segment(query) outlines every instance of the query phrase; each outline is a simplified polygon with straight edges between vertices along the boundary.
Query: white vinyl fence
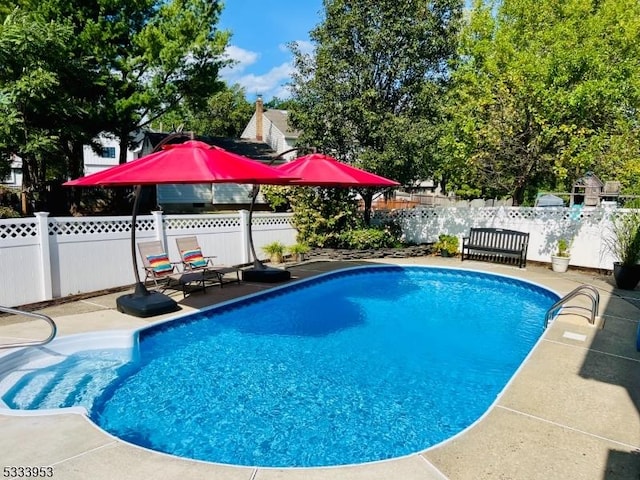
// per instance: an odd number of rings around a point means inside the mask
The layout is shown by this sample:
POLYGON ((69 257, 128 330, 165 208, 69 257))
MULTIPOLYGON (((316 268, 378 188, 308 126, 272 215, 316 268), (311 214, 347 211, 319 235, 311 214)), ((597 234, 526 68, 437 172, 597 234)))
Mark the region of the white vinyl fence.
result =
POLYGON ((528 260, 550 262, 550 255, 556 252, 558 239, 563 238, 570 242, 570 265, 595 269, 612 270, 614 258, 607 245, 611 235, 611 220, 616 216, 629 214, 630 210, 610 208, 593 208, 503 207, 456 208, 452 207, 374 212, 373 221, 378 223, 392 221, 398 223, 402 229, 405 240, 415 243, 428 243, 436 241, 441 233, 457 235, 462 245, 462 237, 467 236, 471 227, 501 228, 529 232, 530 236, 527 256, 528 260))
MULTIPOLYGON (((55 298, 133 284, 134 276, 131 255, 131 217, 48 217, 48 213, 37 213, 34 218, 0 220, 0 306, 17 306, 55 298)), ((218 264, 239 265, 251 262, 248 236, 248 211, 241 211, 227 214, 193 215, 164 215, 160 212, 137 217, 136 230, 136 242, 158 240, 163 242, 171 260, 177 261, 179 257, 175 237, 196 235, 204 255, 214 255, 218 264)), ((252 232, 257 255, 263 259, 262 245, 278 240, 288 246, 295 243, 296 231, 291 225, 291 214, 275 214, 253 213, 252 232)), ((142 263, 138 256, 138 265, 143 279, 142 263)))
MULTIPOLYGON (((129 285, 134 282, 130 242, 130 217, 48 217, 48 213, 38 213, 34 218, 16 219, 0 219, 0 306, 17 306, 70 295, 129 285)), ((626 215, 629 210, 596 208, 591 209, 498 207, 462 208, 437 207, 428 209, 399 210, 391 212, 375 211, 373 222, 394 221, 400 225, 405 239, 415 243, 431 243, 442 233, 455 234, 461 239, 473 227, 494 227, 530 232, 530 240, 527 259, 548 263, 560 237, 571 241, 571 265, 597 269, 611 270, 614 259, 606 246, 613 215, 626 215)), ((197 237, 205 255, 215 255, 219 264, 240 265, 251 261, 248 238, 248 211, 242 211, 226 214, 194 215, 164 215, 160 212, 138 217, 135 241, 162 240, 172 261, 179 259, 175 237, 193 235, 197 237)), ((296 232, 291 223, 292 214, 272 213, 258 213, 253 216, 252 229, 257 255, 263 259, 262 246, 276 240, 288 245, 295 243, 296 232)))

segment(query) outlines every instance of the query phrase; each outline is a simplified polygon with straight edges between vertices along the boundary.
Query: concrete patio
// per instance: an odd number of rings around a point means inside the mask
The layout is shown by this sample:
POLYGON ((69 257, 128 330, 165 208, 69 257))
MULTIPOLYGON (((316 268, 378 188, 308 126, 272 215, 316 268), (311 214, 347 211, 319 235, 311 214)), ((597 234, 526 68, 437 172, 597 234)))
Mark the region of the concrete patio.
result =
MULTIPOLYGON (((628 291, 616 290, 611 278, 590 272, 570 271, 564 274, 553 273, 548 267, 531 265, 524 269, 435 257, 344 262, 318 261, 289 266, 294 281, 336 269, 370 263, 435 265, 486 271, 522 278, 547 287, 564 296, 580 284, 591 284, 600 292, 600 316, 605 328, 590 325, 584 313, 576 310, 561 315, 551 323, 538 346, 488 413, 472 427, 446 442, 422 452, 398 459, 345 467, 290 469, 239 467, 187 460, 154 452, 125 443, 105 433, 80 414, 13 415, 0 412, 0 469, 15 466, 51 466, 54 479, 185 479, 266 480, 382 479, 426 480, 447 478, 453 480, 535 479, 640 480, 640 354, 635 347, 640 310, 640 290, 628 291)), ((115 300, 122 292, 48 306, 39 310, 55 319, 61 335, 109 329, 132 329, 160 320, 136 318, 117 312, 115 300)), ((192 294, 183 299, 180 292, 171 293, 185 312, 267 289, 274 285, 243 282, 192 294)), ((47 333, 41 322, 26 321, 17 317, 2 317, 0 321, 0 343, 45 337, 47 333)), ((591 303, 584 297, 578 297, 568 304, 586 307, 591 303)))

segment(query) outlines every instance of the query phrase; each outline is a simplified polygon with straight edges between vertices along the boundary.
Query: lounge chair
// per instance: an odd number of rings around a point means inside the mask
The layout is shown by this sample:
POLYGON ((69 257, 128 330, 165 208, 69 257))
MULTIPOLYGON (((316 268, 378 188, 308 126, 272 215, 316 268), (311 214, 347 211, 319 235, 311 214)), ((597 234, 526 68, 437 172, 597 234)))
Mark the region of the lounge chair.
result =
POLYGON ((150 241, 146 242, 139 242, 137 245, 145 272, 144 284, 152 280, 156 288, 163 292, 170 288, 181 290, 186 297, 188 285, 195 283, 199 284, 199 288, 205 289, 205 277, 203 271, 180 271, 178 267, 183 264, 180 262, 171 262, 168 257, 160 241, 150 241))
POLYGON ((236 282, 240 283, 240 270, 238 267, 223 265, 216 265, 213 260, 216 256, 204 256, 201 248, 195 236, 176 238, 176 244, 182 260, 184 272, 203 271, 205 278, 210 281, 213 277, 222 288, 224 283, 236 282), (236 273, 236 279, 224 281, 225 273, 236 273))

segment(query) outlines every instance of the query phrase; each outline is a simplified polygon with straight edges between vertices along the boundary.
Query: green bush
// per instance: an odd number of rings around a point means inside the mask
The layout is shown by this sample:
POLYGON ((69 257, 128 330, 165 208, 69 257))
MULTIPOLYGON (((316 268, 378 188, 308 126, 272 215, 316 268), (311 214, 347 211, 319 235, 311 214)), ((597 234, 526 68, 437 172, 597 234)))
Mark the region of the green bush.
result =
POLYGON ((448 234, 440 234, 437 242, 434 243, 433 248, 436 252, 444 253, 447 256, 455 256, 458 252, 459 240, 457 236, 448 234))
POLYGON ((291 187, 281 186, 261 185, 261 191, 265 199, 274 212, 284 212, 291 207, 289 198, 291 187))
POLYGON ((0 218, 19 218, 21 215, 17 211, 10 207, 4 206, 0 206, 0 218))
POLYGON ((341 233, 350 229, 354 222, 361 223, 358 219, 357 204, 353 195, 349 190, 336 188, 324 188, 292 187, 289 198, 293 209, 293 224, 298 232, 297 241, 315 247, 339 247, 341 233))
POLYGON ((389 231, 373 228, 364 228, 360 229, 356 229, 343 232, 339 237, 338 248, 359 249, 382 248, 394 247, 398 244, 397 240, 389 231))
POLYGON ((262 250, 266 253, 270 255, 283 255, 287 247, 282 242, 276 241, 272 242, 267 244, 262 247, 262 250))
POLYGON ((304 254, 308 253, 310 251, 310 247, 308 245, 301 243, 297 243, 288 247, 287 246, 287 251, 291 254, 293 255, 304 254))
POLYGON ((605 241, 607 246, 619 262, 625 265, 634 265, 640 261, 640 211, 635 210, 627 214, 613 214, 611 231, 605 241))

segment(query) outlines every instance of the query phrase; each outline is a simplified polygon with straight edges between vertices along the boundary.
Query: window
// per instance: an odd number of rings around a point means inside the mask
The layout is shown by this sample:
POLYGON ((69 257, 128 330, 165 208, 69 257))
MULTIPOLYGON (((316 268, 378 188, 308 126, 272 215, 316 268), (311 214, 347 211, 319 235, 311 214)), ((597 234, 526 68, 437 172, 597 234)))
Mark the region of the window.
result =
POLYGON ((16 173, 14 169, 12 169, 7 175, 6 177, 2 178, 0 176, 0 183, 7 184, 15 184, 16 182, 16 173))
POLYGON ((116 158, 116 156, 115 147, 103 147, 101 157, 104 158, 116 158))

